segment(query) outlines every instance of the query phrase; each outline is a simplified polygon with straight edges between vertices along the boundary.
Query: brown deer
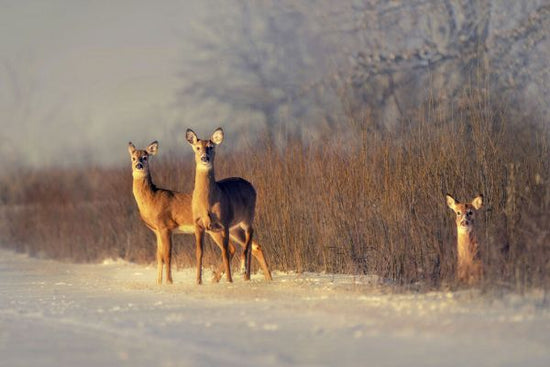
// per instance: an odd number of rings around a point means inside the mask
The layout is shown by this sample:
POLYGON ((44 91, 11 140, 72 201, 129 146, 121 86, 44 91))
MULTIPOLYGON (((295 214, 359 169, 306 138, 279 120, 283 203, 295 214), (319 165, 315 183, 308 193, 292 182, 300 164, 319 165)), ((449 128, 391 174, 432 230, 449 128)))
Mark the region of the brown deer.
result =
MULTIPOLYGON (((139 150, 130 142, 128 148, 132 163, 133 193, 142 219, 149 229, 155 233, 157 240, 157 283, 162 284, 163 265, 166 265, 166 283, 172 283, 171 262, 172 234, 194 234, 194 226, 191 203, 193 194, 172 191, 156 187, 152 180, 149 165, 149 158, 158 152, 158 142, 154 141, 145 150, 139 150)), ((261 264, 266 280, 272 280, 271 275, 261 249, 257 243, 253 242, 253 254, 261 264)), ((231 232, 232 241, 245 245, 245 235, 243 231, 237 229, 231 232)), ((235 251, 235 246, 230 242, 229 249, 231 256, 235 251)), ((214 280, 218 281, 221 275, 216 273, 214 280)), ((217 245, 222 246, 220 241, 217 245)))
POLYGON ((175 232, 193 233, 191 205, 191 194, 180 193, 156 187, 152 180, 149 165, 149 158, 158 152, 158 142, 154 141, 143 150, 138 150, 130 141, 128 149, 132 162, 133 192, 141 218, 149 229, 155 233, 157 241, 157 283, 162 284, 163 265, 166 265, 166 282, 172 284, 171 263, 172 235, 175 232))
POLYGON ((479 195, 473 199, 470 203, 461 203, 455 200, 451 195, 447 194, 446 199, 447 205, 456 213, 457 239, 457 255, 458 259, 457 266, 457 277, 460 282, 472 285, 479 282, 482 276, 482 264, 479 255, 479 247, 476 236, 474 226, 475 214, 483 205, 483 196, 479 195))
MULTIPOLYGON (((250 280, 250 258, 253 230, 253 223, 255 212, 256 192, 252 184, 242 178, 234 177, 216 181, 214 171, 215 146, 221 144, 224 137, 222 128, 217 128, 208 140, 201 140, 190 128, 186 132, 186 139, 192 147, 195 154, 196 171, 192 202, 192 209, 194 221, 196 241, 197 276, 196 283, 201 284, 202 258, 204 231, 210 231, 216 242, 221 241, 224 268, 228 282, 232 281, 230 266, 231 255, 228 248, 228 240, 238 232, 240 239, 244 233, 244 241, 238 241, 244 248, 245 269, 244 280, 250 280)), ((259 260, 264 268, 265 260, 260 248, 252 246, 252 253, 256 252, 260 255, 259 260)))

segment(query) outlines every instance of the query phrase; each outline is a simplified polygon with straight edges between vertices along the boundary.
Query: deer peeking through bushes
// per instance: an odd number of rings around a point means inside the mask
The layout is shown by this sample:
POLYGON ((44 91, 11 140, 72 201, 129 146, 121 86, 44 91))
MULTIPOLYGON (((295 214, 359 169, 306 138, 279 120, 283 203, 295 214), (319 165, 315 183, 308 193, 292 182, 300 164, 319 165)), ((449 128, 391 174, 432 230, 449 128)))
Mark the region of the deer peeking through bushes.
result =
POLYGON ((475 214, 483 205, 483 196, 479 195, 468 203, 461 203, 454 199, 451 195, 447 194, 446 199, 447 205, 455 212, 456 218, 455 218, 457 230, 457 275, 459 282, 471 285, 478 283, 481 279, 483 271, 479 253, 479 246, 475 231, 475 214))

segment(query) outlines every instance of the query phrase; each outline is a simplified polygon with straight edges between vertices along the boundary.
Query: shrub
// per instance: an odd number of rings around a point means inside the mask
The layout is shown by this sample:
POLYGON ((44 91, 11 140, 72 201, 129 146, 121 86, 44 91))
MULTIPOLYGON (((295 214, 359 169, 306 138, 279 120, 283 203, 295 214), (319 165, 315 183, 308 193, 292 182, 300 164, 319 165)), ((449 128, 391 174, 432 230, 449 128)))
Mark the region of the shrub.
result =
MULTIPOLYGON (((484 193, 486 205, 479 215, 478 226, 486 284, 516 287, 548 286, 550 282, 550 195, 549 188, 550 156, 549 133, 543 124, 512 115, 482 91, 471 89, 443 112, 428 102, 391 132, 373 128, 373 121, 351 117, 341 123, 342 131, 326 131, 319 140, 306 143, 291 135, 281 148, 262 138, 238 151, 222 147, 216 161, 216 177, 241 176, 251 181, 259 192, 255 236, 263 246, 271 268, 283 270, 341 272, 362 274, 373 273, 403 285, 419 283, 431 287, 454 283, 456 233, 451 211, 445 205, 444 195, 447 191, 460 200, 467 200, 479 193, 484 193)), ((38 255, 74 261, 95 262, 108 257, 120 257, 143 264, 154 260, 155 238, 140 220, 132 194, 130 167, 22 170, 1 178, 4 226, 0 228, 4 246, 38 255)), ((194 165, 190 154, 183 147, 181 152, 162 152, 152 163, 153 179, 158 186, 184 191, 192 190, 194 165)), ((176 265, 194 266, 194 236, 176 236, 174 249, 176 265)), ((221 262, 219 250, 210 245, 208 262, 221 262)))

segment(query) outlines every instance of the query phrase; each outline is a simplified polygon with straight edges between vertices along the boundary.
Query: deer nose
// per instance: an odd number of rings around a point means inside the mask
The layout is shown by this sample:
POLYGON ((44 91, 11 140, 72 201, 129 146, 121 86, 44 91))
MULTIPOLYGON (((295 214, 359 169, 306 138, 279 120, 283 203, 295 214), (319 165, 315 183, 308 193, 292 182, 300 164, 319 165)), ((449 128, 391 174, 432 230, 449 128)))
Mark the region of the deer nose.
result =
POLYGON ((141 162, 136 164, 136 169, 140 169, 139 170, 143 169, 143 165, 141 162))
POLYGON ((209 157, 205 155, 204 154, 201 158, 202 163, 203 162, 207 162, 209 161, 209 157))

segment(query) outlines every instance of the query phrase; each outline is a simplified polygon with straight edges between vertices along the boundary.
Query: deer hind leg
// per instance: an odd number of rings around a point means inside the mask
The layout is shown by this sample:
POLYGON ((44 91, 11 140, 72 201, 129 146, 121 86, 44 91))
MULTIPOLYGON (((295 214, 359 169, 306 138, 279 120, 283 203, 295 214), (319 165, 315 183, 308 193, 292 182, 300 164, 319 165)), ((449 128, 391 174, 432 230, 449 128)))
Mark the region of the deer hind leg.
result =
POLYGON ((244 279, 246 280, 250 280, 251 272, 251 253, 252 241, 253 231, 252 227, 248 227, 245 231, 245 247, 244 251, 246 264, 245 262, 245 272, 244 279))
POLYGON ((270 271, 268 265, 261 247, 256 241, 252 241, 251 251, 253 256, 257 259, 261 266, 266 280, 272 280, 272 276, 270 271))
MULTIPOLYGON (((251 249, 251 253, 256 259, 260 265, 264 274, 265 280, 272 280, 272 278, 270 270, 261 247, 256 241, 252 240, 251 249)), ((246 240, 245 231, 241 228, 236 228, 231 230, 231 239, 238 243, 238 244, 244 248, 246 245, 246 240)), ((245 270, 246 256, 244 251, 241 256, 241 267, 245 270)))

